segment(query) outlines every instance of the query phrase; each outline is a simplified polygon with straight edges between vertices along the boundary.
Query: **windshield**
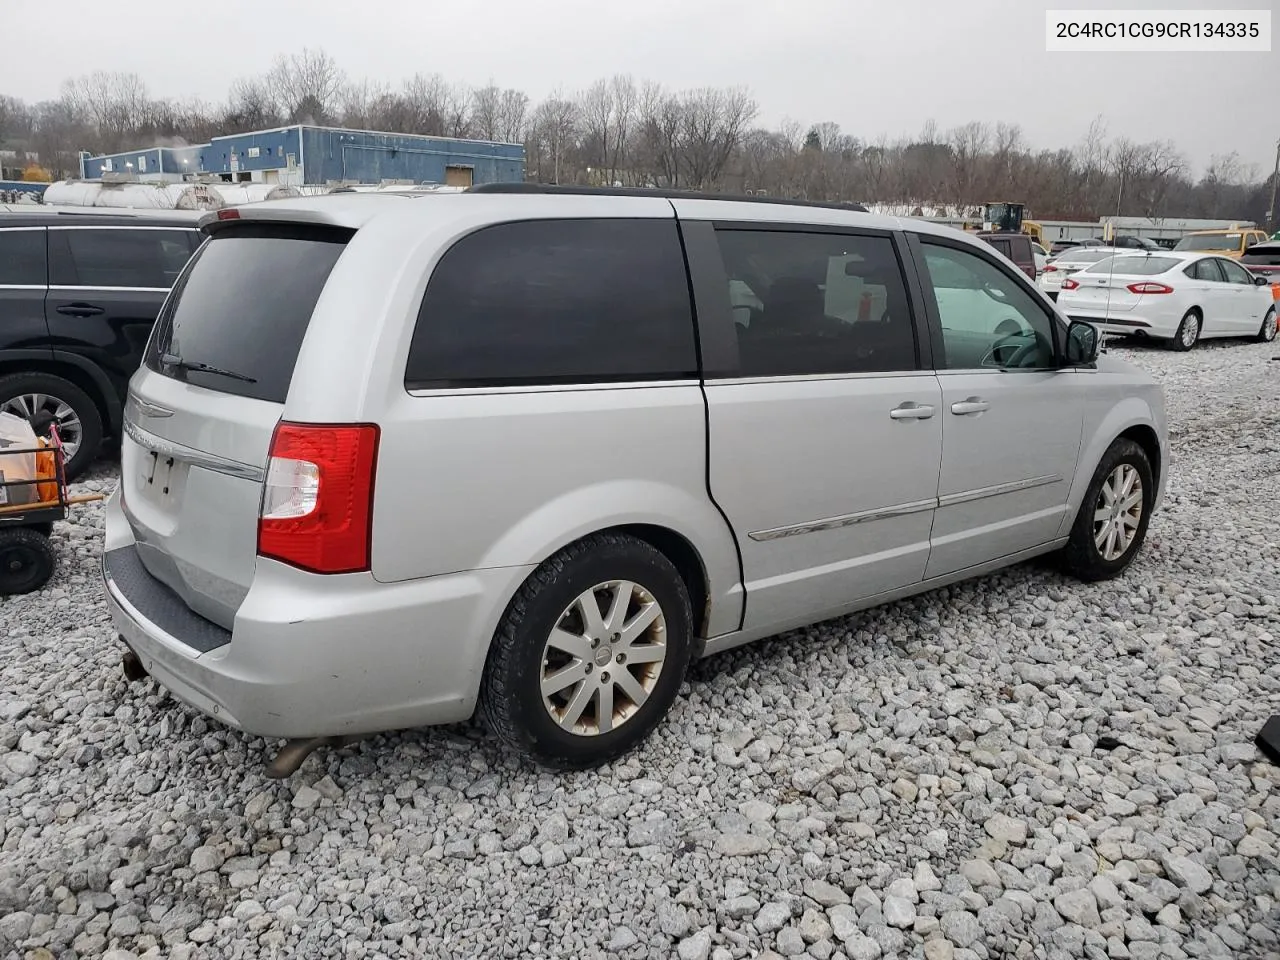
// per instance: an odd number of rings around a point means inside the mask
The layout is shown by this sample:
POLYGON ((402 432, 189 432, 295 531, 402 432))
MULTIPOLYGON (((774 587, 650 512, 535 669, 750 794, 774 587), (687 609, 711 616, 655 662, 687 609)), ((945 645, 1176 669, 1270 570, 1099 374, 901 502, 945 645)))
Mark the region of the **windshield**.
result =
POLYGON ((1164 273, 1178 265, 1181 261, 1174 258, 1160 257, 1125 256, 1121 255, 1107 258, 1089 267, 1083 272, 1091 274, 1107 274, 1111 273, 1129 276, 1152 276, 1164 273))
POLYGON ((1217 251, 1229 251, 1239 249, 1242 237, 1240 233, 1230 234, 1190 235, 1182 238, 1175 246, 1174 250, 1217 251))

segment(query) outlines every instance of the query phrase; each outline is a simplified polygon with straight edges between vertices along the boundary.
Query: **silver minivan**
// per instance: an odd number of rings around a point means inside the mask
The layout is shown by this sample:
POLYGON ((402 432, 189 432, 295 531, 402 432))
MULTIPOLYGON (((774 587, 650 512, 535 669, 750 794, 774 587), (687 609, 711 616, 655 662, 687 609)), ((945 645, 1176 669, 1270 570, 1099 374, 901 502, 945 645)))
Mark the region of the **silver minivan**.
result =
POLYGON ((1018 270, 987 245, 946 227, 822 206, 641 192, 515 186, 419 199, 353 195, 282 201, 217 212, 202 223, 206 238, 165 303, 128 398, 119 489, 109 502, 103 568, 109 606, 133 676, 145 672, 190 706, 252 734, 291 739, 295 758, 323 740, 467 719, 476 711, 518 752, 557 766, 606 762, 642 740, 673 704, 691 659, 1054 552, 1083 580, 1115 577, 1135 558, 1164 487, 1168 455, 1162 392, 1145 373, 1100 353, 1095 327, 1066 321, 1018 270))

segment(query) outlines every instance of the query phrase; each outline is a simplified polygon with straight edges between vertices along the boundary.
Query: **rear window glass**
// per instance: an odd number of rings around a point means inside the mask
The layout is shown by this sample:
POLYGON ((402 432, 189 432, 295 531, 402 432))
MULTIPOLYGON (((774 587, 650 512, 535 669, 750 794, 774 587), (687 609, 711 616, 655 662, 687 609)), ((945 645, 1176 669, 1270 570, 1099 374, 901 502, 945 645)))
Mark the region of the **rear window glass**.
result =
POLYGON ((406 366, 405 383, 409 389, 674 379, 696 375, 698 366, 687 279, 676 224, 671 220, 529 220, 492 226, 462 238, 444 254, 432 273, 420 310, 406 366))
POLYGON ((1260 251, 1256 250, 1245 253, 1242 258, 1242 262, 1251 264, 1264 265, 1273 265, 1280 266, 1280 244, 1273 249, 1269 249, 1260 251))
POLYGON ((0 285, 44 286, 47 280, 46 263, 45 230, 41 229, 24 229, 20 230, 0 230, 0 285))
POLYGON ((303 228, 242 226, 214 236, 193 258, 191 266, 179 281, 160 316, 147 351, 146 364, 149 369, 203 388, 279 403, 284 403, 300 347, 313 311, 329 275, 351 232, 303 228))
POLYGON ((1150 257, 1116 256, 1101 261, 1090 266, 1085 272, 1092 274, 1114 273, 1132 276, 1152 276, 1164 273, 1176 267, 1181 261, 1174 258, 1154 256, 1150 257))
POLYGON ((141 228, 76 228, 51 229, 49 239, 51 266, 50 284, 56 285, 167 290, 173 285, 191 254, 194 231, 181 229, 141 228))
POLYGON ((1183 238, 1175 246, 1174 250, 1225 251, 1236 250, 1241 246, 1242 234, 1238 233, 1231 234, 1205 235, 1190 235, 1183 238))
POLYGON ((1061 262, 1074 263, 1093 263, 1113 256, 1113 252, 1081 248, 1065 251, 1060 258, 1061 262))

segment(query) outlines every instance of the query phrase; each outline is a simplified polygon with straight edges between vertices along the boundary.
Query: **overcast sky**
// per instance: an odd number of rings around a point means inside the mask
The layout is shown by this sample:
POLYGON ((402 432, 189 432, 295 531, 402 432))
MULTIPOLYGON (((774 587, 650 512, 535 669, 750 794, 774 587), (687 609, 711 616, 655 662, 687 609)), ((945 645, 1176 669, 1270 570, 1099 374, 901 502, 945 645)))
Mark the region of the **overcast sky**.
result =
POLYGON ((1200 170, 1213 154, 1236 151, 1264 177, 1272 167, 1279 131, 1280 45, 1270 53, 1074 54, 1045 52, 1046 8, 1268 8, 1276 0, 1216 0, 1108 3, 1104 0, 556 0, 464 0, 418 3, 407 0, 220 0, 216 5, 126 9, 94 0, 61 0, 32 37, 6 41, 0 60, 0 91, 34 101, 54 97, 66 76, 100 69, 138 72, 154 97, 222 99, 233 78, 266 71, 275 55, 311 46, 329 51, 349 74, 395 84, 415 72, 438 72, 457 82, 519 87, 535 101, 558 88, 571 92, 602 76, 622 71, 674 87, 747 85, 761 106, 758 121, 773 126, 788 116, 805 124, 829 120, 864 140, 916 132, 931 118, 943 129, 973 120, 1017 122, 1035 147, 1077 144, 1096 115, 1105 115, 1109 136, 1173 140, 1200 170))

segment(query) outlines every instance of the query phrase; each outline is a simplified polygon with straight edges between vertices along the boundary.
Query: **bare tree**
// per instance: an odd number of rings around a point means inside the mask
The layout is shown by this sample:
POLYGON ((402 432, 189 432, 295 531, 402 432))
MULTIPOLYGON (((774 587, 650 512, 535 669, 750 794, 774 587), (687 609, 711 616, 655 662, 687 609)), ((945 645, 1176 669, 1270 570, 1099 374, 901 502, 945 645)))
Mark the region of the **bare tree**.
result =
POLYGON ((265 78, 241 78, 232 83, 229 99, 224 114, 224 123, 228 132, 243 132, 278 125, 285 120, 278 108, 276 99, 272 93, 265 78))
POLYGON ((579 114, 575 103, 558 91, 534 109, 530 118, 528 136, 526 140, 526 154, 531 166, 531 173, 535 173, 538 179, 546 180, 549 176, 551 183, 561 183, 562 175, 569 174, 568 154, 575 149, 579 124, 579 114))
POLYGON ((461 137, 467 135, 471 120, 471 92, 465 88, 450 84, 439 74, 417 74, 404 84, 401 97, 404 116, 398 130, 426 135, 461 137))
POLYGON ((107 150, 127 149, 130 140, 145 124, 150 103, 145 86, 138 74, 98 71, 92 74, 67 80, 62 86, 62 100, 72 115, 95 130, 107 150))
POLYGON ((303 49, 300 53, 278 56, 266 78, 268 88, 275 98, 278 109, 292 122, 324 123, 336 113, 345 83, 343 71, 332 57, 322 50, 303 49))
POLYGON ((682 98, 683 114, 683 160, 688 186, 707 189, 718 179, 758 109, 756 102, 744 88, 726 89, 705 88, 685 93, 682 98))

